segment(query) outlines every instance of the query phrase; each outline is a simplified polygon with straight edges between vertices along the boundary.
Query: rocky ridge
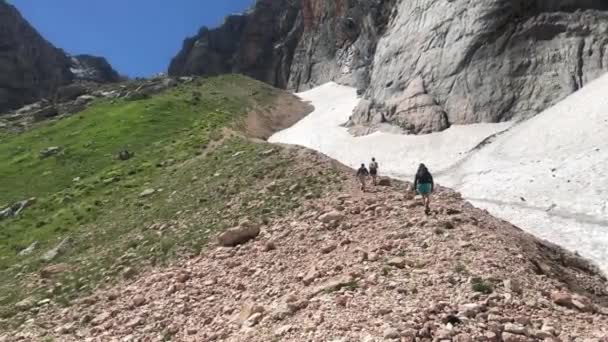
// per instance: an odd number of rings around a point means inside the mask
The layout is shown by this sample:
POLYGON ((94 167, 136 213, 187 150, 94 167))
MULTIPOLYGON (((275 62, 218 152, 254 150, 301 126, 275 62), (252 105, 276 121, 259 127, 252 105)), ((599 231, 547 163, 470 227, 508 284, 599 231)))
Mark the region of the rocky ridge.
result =
POLYGON ((119 76, 104 58, 85 55, 70 56, 47 41, 23 18, 17 9, 4 0, 0 0, 0 116, 8 111, 37 101, 43 98, 53 97, 58 89, 73 82, 84 81, 93 81, 101 83, 115 82, 119 80, 119 76))
MULTIPOLYGON (((46 120, 59 119, 81 112, 97 100, 106 99, 113 101, 122 100, 134 101, 143 99, 179 85, 194 82, 195 78, 187 77, 172 78, 162 75, 153 78, 115 83, 99 83, 94 81, 98 74, 90 69, 82 69, 84 74, 82 76, 92 81, 78 81, 58 88, 53 98, 40 100, 22 107, 16 110, 7 112, 4 116, 0 116, 0 131, 23 132, 35 124, 46 120)), ((93 59, 98 62, 101 60, 93 59)))
POLYGON ((243 73, 276 86, 299 91, 331 81, 357 87, 365 98, 348 123, 355 132, 358 126, 377 128, 383 123, 393 125, 405 133, 426 133, 443 130, 451 125, 525 119, 535 115, 564 98, 608 70, 605 33, 608 29, 608 5, 602 0, 572 1, 542 1, 523 2, 514 0, 458 1, 422 0, 418 1, 306 0, 275 1, 259 0, 249 12, 228 18, 224 25, 212 30, 203 28, 197 36, 188 39, 168 70, 171 75, 204 75, 230 72, 243 73), (423 90, 424 95, 413 100, 406 94, 412 87, 423 90))
MULTIPOLYGON (((267 341, 275 340, 374 341, 605 341, 608 335, 607 282, 595 267, 579 257, 556 246, 541 241, 463 201, 457 193, 442 187, 437 195, 432 215, 425 216, 419 200, 405 192, 409 185, 384 180, 388 186, 361 194, 346 176, 344 185, 332 185, 321 199, 311 198, 299 209, 284 217, 262 224, 253 218, 230 230, 230 240, 222 233, 218 241, 228 247, 213 244, 199 255, 179 262, 170 268, 150 270, 134 280, 99 290, 64 309, 49 301, 37 303, 25 300, 20 306, 32 316, 17 332, 0 336, 0 341, 33 340, 53 336, 62 341, 267 341)), ((312 169, 330 165, 326 158, 312 152, 306 159, 312 169)), ((57 266, 46 273, 51 277, 57 266)))
POLYGON ((78 55, 70 57, 71 63, 70 70, 76 80, 103 83, 119 82, 122 78, 112 67, 105 58, 91 55, 78 55))

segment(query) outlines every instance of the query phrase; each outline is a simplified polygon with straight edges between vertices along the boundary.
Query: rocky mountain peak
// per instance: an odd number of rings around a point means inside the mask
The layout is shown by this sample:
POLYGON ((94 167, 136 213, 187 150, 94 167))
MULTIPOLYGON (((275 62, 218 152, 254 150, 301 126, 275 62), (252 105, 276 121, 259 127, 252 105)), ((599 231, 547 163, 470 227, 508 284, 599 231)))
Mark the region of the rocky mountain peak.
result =
POLYGON ((103 83, 118 82, 121 78, 119 74, 112 67, 105 58, 83 54, 83 55, 70 56, 71 63, 70 70, 76 80, 89 81, 103 83))
POLYGON ((83 80, 94 81, 103 83, 118 81, 118 75, 104 58, 83 55, 70 57, 62 50, 55 47, 41 36, 37 30, 24 19, 17 9, 4 1, 0 1, 0 113, 26 105, 45 97, 52 96, 57 89, 74 81, 83 80))

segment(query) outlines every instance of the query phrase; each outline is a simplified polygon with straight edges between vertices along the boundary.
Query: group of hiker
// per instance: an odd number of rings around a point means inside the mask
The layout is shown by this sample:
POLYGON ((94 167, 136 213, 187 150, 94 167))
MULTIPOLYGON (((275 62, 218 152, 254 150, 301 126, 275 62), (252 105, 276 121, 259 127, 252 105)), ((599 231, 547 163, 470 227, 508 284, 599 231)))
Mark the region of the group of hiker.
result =
MULTIPOLYGON (((426 214, 430 214, 430 196, 434 189, 434 181, 432 176, 427 167, 421 163, 416 173, 413 185, 413 191, 417 192, 422 197, 424 204, 426 214)), ((373 185, 376 186, 378 183, 377 179, 379 166, 375 158, 372 158, 368 169, 363 162, 357 171, 356 176, 360 184, 362 192, 365 192, 367 180, 371 175, 373 185)))

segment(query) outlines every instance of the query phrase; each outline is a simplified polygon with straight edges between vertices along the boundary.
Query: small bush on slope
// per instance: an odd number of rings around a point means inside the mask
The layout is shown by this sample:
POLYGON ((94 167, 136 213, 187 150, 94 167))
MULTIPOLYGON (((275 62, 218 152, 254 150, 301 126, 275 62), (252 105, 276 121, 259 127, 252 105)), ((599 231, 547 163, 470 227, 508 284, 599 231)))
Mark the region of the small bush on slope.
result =
MULTIPOLYGON (((284 197, 292 183, 284 181, 292 162, 278 153, 264 153, 271 146, 251 143, 241 138, 220 139, 226 127, 239 124, 249 107, 271 105, 278 92, 263 84, 240 76, 224 76, 203 81, 195 87, 183 87, 149 99, 133 102, 101 103, 76 116, 5 139, 0 144, 0 175, 3 185, 0 201, 7 204, 34 195, 38 200, 18 217, 0 221, 0 312, 4 316, 14 316, 13 303, 33 295, 37 299, 49 297, 67 303, 79 293, 87 292, 101 282, 113 280, 142 266, 163 262, 178 254, 199 252, 211 232, 231 225, 247 214, 260 219, 297 207, 298 196, 284 197), (40 262, 40 256, 68 236, 73 240, 66 252, 51 263, 68 263, 70 271, 48 280, 40 280, 35 274, 47 264, 40 262), (39 150, 50 146, 60 146, 64 153, 41 160, 39 150), (32 255, 19 258, 18 253, 34 241, 41 243, 32 255), (115 154, 124 149, 134 152, 135 157, 127 161, 119 161, 115 154), (271 179, 278 181, 271 191, 260 187, 271 179), (139 197, 144 189, 161 190, 148 197, 139 197), (193 93, 200 94, 200 101, 189 101, 193 93), (164 229, 147 229, 155 223, 164 229)), ((309 176, 298 180, 307 184, 307 188, 294 191, 321 191, 316 177, 309 176)))

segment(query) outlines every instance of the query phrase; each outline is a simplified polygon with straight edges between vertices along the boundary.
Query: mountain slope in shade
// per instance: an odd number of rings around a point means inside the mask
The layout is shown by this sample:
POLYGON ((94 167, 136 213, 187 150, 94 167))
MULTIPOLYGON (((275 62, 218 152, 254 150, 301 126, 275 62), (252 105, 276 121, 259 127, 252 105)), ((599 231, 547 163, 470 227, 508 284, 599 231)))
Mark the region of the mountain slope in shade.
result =
POLYGON ((44 39, 21 15, 15 7, 1 0, 0 5, 0 113, 34 102, 44 97, 52 96, 59 87, 80 80, 94 81, 103 83, 116 81, 120 78, 104 58, 83 55, 71 57, 44 39), (85 73, 75 72, 84 69, 85 73))

